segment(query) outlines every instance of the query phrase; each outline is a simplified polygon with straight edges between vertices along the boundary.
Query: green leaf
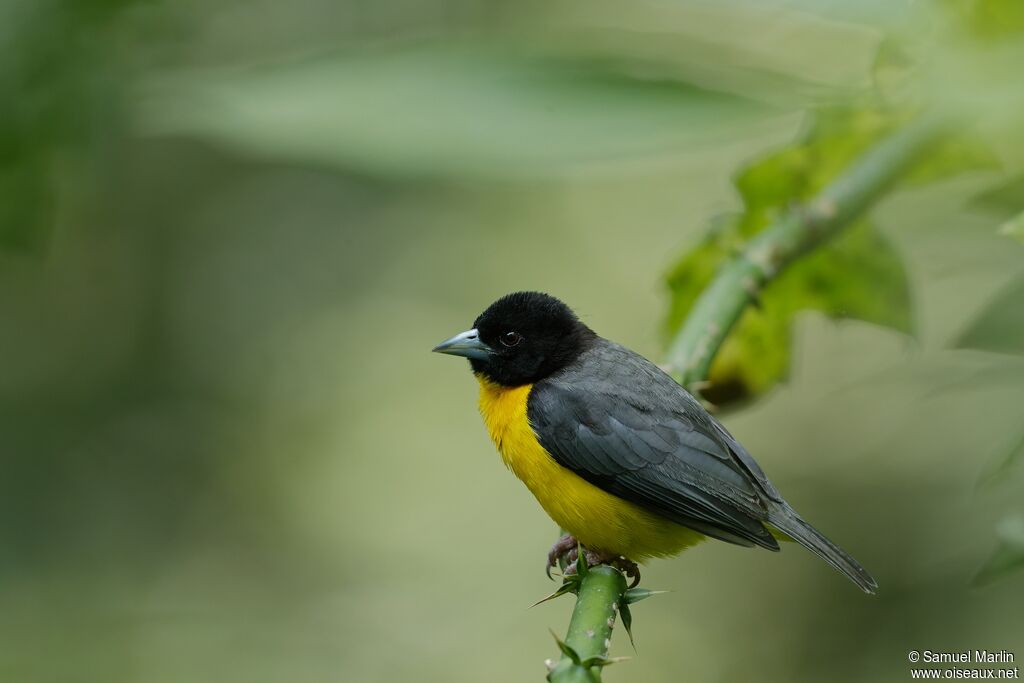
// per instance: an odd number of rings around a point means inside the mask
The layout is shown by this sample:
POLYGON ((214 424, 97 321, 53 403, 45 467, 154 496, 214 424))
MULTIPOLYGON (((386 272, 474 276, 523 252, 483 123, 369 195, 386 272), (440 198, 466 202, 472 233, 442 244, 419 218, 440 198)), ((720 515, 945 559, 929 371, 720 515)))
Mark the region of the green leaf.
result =
POLYGON ((1009 354, 1024 355, 1024 277, 1017 279, 1007 286, 988 303, 982 312, 954 342, 954 348, 971 348, 1009 354))
POLYGON ((648 598, 654 595, 666 593, 668 591, 653 590, 645 589, 637 587, 626 590, 623 596, 623 603, 626 605, 632 604, 648 598))
POLYGON ((976 586, 986 585, 1024 567, 1024 516, 1015 516, 1004 519, 997 528, 998 543, 993 553, 972 580, 972 584, 976 586))
POLYGON ((906 116, 882 112, 873 108, 834 107, 820 110, 814 113, 813 125, 805 136, 793 144, 752 163, 739 172, 734 182, 744 202, 744 216, 741 234, 749 236, 761 230, 772 216, 796 202, 810 198, 850 164, 861 152, 906 120, 906 116))
POLYGON ((586 577, 589 571, 589 564, 586 558, 582 545, 578 544, 577 547, 577 559, 575 564, 576 568, 576 575, 581 582, 584 577, 586 577))
POLYGON ((558 646, 561 652, 575 664, 580 665, 581 661, 577 652, 565 642, 559 638, 559 637, 554 631, 550 631, 558 646))
MULTIPOLYGON (((913 332, 909 286, 901 256, 869 222, 861 221, 791 265, 786 271, 759 294, 759 306, 747 309, 717 354, 703 396, 713 403, 722 405, 760 395, 787 376, 790 365, 791 328, 794 316, 801 310, 816 310, 834 318, 858 319, 908 333, 913 332)), ((819 112, 816 123, 804 140, 748 166, 734 180, 746 207, 741 215, 717 219, 704 241, 682 257, 668 277, 672 298, 666 329, 670 338, 679 328, 698 297, 721 267, 743 249, 744 244, 794 204, 812 198, 870 144, 891 129, 902 117, 875 111, 834 109, 819 112)))
POLYGON ((539 600, 529 607, 532 608, 566 594, 569 593, 575 593, 579 587, 579 581, 571 577, 564 580, 563 584, 555 591, 549 595, 539 600))
MULTIPOLYGON (((710 386, 701 393, 711 402, 720 405, 762 394, 787 376, 790 365, 791 328, 794 316, 801 310, 815 310, 837 319, 856 319, 888 327, 904 333, 912 332, 910 291, 902 259, 886 239, 868 223, 861 222, 795 263, 760 294, 760 306, 748 308, 719 351, 711 368, 710 386)), ((715 235, 684 258, 670 278, 673 300, 670 329, 677 328, 697 297, 731 253, 733 244, 737 243, 739 229, 715 235)))
POLYGON ((594 62, 579 63, 527 55, 480 43, 441 44, 350 53, 227 73, 191 72, 153 82, 140 105, 139 116, 149 133, 194 136, 262 157, 397 175, 466 175, 508 178, 563 174, 587 165, 642 157, 665 158, 740 132, 755 119, 775 112, 762 104, 684 84, 627 76, 594 62))
POLYGON ((619 606, 620 619, 623 627, 626 631, 635 652, 636 650, 635 643, 631 629, 632 622, 632 618, 630 610, 627 604, 624 603, 619 606))

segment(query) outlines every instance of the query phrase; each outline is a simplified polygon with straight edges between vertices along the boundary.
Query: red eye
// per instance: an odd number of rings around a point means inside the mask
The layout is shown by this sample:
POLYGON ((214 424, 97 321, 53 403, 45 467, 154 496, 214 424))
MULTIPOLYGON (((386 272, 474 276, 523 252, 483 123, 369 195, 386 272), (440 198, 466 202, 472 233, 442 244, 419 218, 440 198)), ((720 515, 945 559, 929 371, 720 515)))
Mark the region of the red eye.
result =
POLYGON ((523 338, 518 332, 510 331, 501 335, 499 339, 502 345, 508 347, 513 347, 519 344, 523 338))

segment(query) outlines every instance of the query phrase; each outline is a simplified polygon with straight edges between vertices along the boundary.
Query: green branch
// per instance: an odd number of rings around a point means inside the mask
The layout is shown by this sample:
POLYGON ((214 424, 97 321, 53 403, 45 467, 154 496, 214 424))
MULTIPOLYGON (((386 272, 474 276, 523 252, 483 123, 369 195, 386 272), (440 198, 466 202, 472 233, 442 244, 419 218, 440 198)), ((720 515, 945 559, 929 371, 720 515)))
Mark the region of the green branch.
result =
POLYGON ((870 148, 843 173, 808 203, 788 209, 778 220, 751 239, 741 253, 723 267, 695 302, 682 327, 671 343, 666 360, 671 373, 684 386, 693 391, 708 377, 712 361, 731 330, 751 303, 756 302, 760 291, 802 255, 834 237, 866 211, 935 146, 937 142, 952 130, 951 119, 936 116, 918 118, 870 148))
MULTIPOLYGON (((607 658, 611 636, 619 606, 625 606, 626 582, 622 574, 615 568, 605 565, 599 565, 584 572, 578 580, 576 591, 578 596, 569 625, 565 642, 558 641, 563 654, 561 660, 552 667, 547 679, 552 683, 600 683, 602 667, 614 661, 607 658)), ((586 565, 584 560, 579 566, 586 565)))
MULTIPOLYGON (((830 239, 865 212, 953 129, 950 119, 931 116, 916 119, 867 150, 846 171, 806 204, 788 209, 777 221, 751 239, 744 250, 725 265, 700 295, 670 347, 667 360, 676 379, 690 389, 707 378, 713 358, 747 307, 758 299, 758 293, 796 259, 830 239)), ((618 570, 604 565, 587 570, 579 563, 581 576, 567 579, 555 596, 574 591, 578 597, 565 642, 558 641, 564 657, 552 666, 548 678, 552 683, 599 683, 602 667, 613 661, 606 658, 616 611, 628 631, 630 618, 628 605, 654 593, 640 589, 626 589, 625 580, 618 570)))

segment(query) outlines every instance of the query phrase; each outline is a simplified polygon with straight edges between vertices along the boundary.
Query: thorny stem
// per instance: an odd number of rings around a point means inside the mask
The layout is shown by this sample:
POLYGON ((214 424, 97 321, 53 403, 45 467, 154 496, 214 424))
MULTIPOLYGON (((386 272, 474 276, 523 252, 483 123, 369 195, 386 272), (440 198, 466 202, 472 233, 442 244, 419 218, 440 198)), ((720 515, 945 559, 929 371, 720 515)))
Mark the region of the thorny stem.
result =
MULTIPOLYGON (((942 138, 953 130, 955 122, 945 117, 930 115, 916 119, 870 148, 842 174, 810 201, 787 211, 775 222, 751 240, 743 251, 723 267, 696 301, 683 326, 670 345, 667 360, 674 376, 681 384, 692 389, 707 378, 712 361, 730 331, 750 304, 757 300, 758 293, 796 259, 834 237, 872 206, 942 138)), ((593 656, 607 656, 616 610, 624 605, 625 580, 618 570, 602 565, 591 569, 580 585, 566 640, 582 662, 593 656)), ((568 654, 553 666, 548 678, 553 683, 600 683, 601 667, 576 665, 568 654)))
POLYGON ((758 292, 802 255, 834 237, 868 209, 928 152, 939 139, 951 132, 954 122, 948 117, 929 115, 916 119, 870 148, 841 175, 807 203, 789 209, 775 222, 750 240, 743 251, 723 267, 695 302, 682 327, 671 343, 667 356, 667 363, 673 376, 692 392, 708 377, 712 361, 730 331, 750 304, 757 300, 758 292))
MULTIPOLYGON (((610 639, 619 607, 623 602, 623 596, 626 590, 626 580, 618 570, 605 564, 590 569, 582 579, 577 598, 565 640, 566 645, 574 650, 582 662, 594 657, 607 657, 610 645, 610 639)), ((566 654, 551 671, 547 679, 553 683, 599 683, 601 679, 601 666, 587 667, 576 663, 566 654)))

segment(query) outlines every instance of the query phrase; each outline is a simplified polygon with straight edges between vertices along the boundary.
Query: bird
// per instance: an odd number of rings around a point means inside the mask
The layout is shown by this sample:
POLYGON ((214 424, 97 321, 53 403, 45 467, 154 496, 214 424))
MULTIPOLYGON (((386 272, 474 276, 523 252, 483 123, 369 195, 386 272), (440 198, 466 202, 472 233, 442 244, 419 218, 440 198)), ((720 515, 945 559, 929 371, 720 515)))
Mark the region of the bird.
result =
POLYGON ((565 560, 571 573, 581 551, 588 566, 606 563, 621 569, 637 585, 640 575, 638 564, 653 558, 673 556, 708 537, 742 546, 781 550, 777 539, 793 540, 838 570, 866 593, 875 594, 878 583, 853 557, 804 520, 785 500, 744 446, 690 393, 654 363, 635 352, 595 333, 561 300, 539 291, 510 292, 487 307, 469 329, 437 345, 432 351, 467 358, 479 386, 479 411, 505 465, 528 487, 546 513, 565 532, 547 553, 546 572, 565 560))

